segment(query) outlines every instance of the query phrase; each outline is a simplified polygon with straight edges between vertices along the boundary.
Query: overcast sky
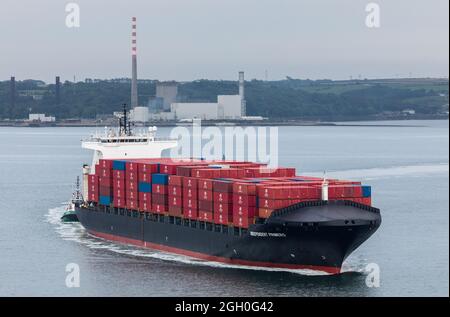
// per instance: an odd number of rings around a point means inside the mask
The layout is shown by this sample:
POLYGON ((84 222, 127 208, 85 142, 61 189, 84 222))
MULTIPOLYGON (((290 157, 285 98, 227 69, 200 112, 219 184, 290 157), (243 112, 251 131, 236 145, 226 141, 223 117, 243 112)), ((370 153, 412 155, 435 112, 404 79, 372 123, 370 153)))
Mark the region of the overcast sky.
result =
POLYGON ((380 28, 366 27, 366 5, 372 1, 351 0, 121 0, 0 0, 0 80, 5 80, 14 75, 20 80, 29 78, 53 81, 56 74, 64 80, 91 78, 131 77, 130 37, 132 16, 136 16, 138 23, 138 77, 164 80, 221 79, 235 79, 239 70, 246 71, 246 79, 264 79, 266 69, 269 81, 289 77, 307 79, 329 78, 334 79, 396 77, 448 77, 449 35, 449 0, 376 0, 380 7, 380 28), (80 8, 80 28, 67 28, 65 22, 66 18, 65 5, 70 2, 78 3, 80 8))

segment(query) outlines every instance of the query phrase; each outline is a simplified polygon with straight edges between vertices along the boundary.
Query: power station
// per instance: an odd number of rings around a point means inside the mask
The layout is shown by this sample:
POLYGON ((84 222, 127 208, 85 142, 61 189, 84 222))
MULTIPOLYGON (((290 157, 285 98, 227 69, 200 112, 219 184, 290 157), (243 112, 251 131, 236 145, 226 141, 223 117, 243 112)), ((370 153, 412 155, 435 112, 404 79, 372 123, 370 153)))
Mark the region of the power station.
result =
POLYGON ((216 102, 180 102, 178 96, 178 83, 173 81, 169 82, 161 82, 156 84, 156 96, 150 98, 148 105, 145 107, 139 104, 138 95, 137 64, 137 18, 132 16, 131 45, 132 64, 131 93, 131 102, 130 119, 135 122, 140 122, 145 123, 150 120, 157 121, 168 121, 189 119, 218 120, 241 120, 246 118, 245 83, 243 70, 239 72, 238 90, 238 94, 234 95, 218 95, 216 102))
POLYGON ((132 62, 132 70, 131 93, 131 107, 134 108, 138 106, 138 98, 137 75, 137 22, 136 17, 133 17, 132 20, 131 46, 132 62))

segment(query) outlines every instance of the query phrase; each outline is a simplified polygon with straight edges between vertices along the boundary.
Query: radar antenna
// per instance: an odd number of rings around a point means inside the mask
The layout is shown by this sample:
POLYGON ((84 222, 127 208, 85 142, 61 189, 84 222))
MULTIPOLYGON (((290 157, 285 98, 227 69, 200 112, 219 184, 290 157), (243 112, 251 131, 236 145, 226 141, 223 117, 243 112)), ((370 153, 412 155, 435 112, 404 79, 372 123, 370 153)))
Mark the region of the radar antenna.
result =
POLYGON ((120 135, 125 136, 131 136, 132 134, 131 127, 131 123, 129 119, 128 120, 127 106, 125 102, 123 105, 123 112, 121 117, 119 117, 119 127, 120 135))

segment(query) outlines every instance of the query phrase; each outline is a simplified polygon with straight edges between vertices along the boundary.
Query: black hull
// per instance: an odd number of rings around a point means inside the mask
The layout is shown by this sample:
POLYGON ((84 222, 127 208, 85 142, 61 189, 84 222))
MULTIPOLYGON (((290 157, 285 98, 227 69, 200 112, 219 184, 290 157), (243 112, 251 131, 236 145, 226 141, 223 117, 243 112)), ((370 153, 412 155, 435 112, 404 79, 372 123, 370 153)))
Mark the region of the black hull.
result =
POLYGON ((229 226, 224 226, 148 213, 142 213, 103 206, 77 207, 76 211, 79 220, 89 233, 105 239, 186 255, 196 258, 242 266, 270 267, 284 269, 309 269, 322 271, 333 274, 339 273, 343 262, 353 251, 373 234, 381 224, 381 217, 378 209, 346 201, 332 202, 303 203, 274 212, 271 217, 262 223, 253 225, 247 230, 229 226))

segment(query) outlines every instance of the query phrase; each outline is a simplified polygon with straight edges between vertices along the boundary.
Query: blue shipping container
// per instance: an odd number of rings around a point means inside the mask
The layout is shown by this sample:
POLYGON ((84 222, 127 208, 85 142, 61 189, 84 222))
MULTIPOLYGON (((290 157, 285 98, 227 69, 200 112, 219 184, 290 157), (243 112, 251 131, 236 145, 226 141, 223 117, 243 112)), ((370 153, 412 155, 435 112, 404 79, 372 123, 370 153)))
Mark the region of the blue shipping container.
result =
POLYGON ((168 185, 168 174, 152 174, 152 183, 155 184, 164 185, 168 185))
POLYGON ((118 170, 125 171, 126 167, 126 162, 124 161, 114 160, 113 163, 113 170, 118 170))
POLYGON ((138 188, 139 192, 151 193, 152 191, 152 184, 150 183, 143 182, 139 182, 138 188))
POLYGON ((99 202, 102 206, 103 205, 109 206, 111 203, 111 197, 109 196, 100 196, 99 198, 99 202))
POLYGON ((371 197, 371 186, 362 186, 362 191, 364 199, 365 198, 371 197))

